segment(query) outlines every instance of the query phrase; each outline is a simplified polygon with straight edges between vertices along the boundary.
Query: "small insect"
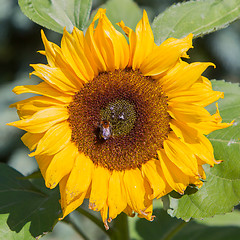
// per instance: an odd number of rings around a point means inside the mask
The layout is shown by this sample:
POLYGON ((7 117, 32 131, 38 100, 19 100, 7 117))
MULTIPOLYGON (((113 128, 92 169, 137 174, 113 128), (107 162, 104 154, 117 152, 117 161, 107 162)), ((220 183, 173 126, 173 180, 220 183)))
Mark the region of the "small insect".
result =
POLYGON ((105 140, 109 139, 112 136, 112 132, 110 122, 105 120, 102 120, 100 123, 100 136, 105 140))

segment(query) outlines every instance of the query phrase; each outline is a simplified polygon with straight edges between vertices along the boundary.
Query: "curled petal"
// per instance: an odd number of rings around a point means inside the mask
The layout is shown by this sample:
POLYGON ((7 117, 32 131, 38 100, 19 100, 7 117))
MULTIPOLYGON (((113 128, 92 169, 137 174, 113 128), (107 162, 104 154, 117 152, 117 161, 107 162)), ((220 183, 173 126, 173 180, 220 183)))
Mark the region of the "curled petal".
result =
POLYGON ((140 71, 146 76, 153 76, 161 74, 165 72, 175 65, 180 58, 181 57, 185 55, 187 50, 192 47, 192 39, 193 35, 189 34, 188 36, 182 39, 178 39, 170 38, 165 41, 159 46, 154 48, 154 51, 147 57, 144 60, 140 67, 140 71))

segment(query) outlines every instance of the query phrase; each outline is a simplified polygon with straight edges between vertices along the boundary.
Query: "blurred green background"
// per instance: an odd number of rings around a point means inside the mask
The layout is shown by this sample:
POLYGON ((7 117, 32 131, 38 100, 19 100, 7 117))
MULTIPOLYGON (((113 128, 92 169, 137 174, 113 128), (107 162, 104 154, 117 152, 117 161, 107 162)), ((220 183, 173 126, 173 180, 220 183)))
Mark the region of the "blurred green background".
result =
MULTIPOLYGON (((20 138, 24 131, 4 125, 8 122, 14 121, 18 119, 15 109, 11 109, 7 106, 26 97, 26 95, 21 96, 17 96, 12 93, 12 89, 17 85, 32 84, 37 84, 40 80, 36 78, 29 79, 29 74, 32 70, 29 64, 36 63, 46 63, 45 58, 36 51, 42 50, 43 46, 40 35, 40 30, 42 27, 30 21, 21 11, 16 0, 0 0, 0 98, 0 162, 6 162, 25 175, 31 173, 38 168, 33 158, 29 158, 27 154, 29 153, 28 149, 23 145, 20 138)), ((191 62, 196 61, 210 61, 216 64, 216 69, 210 68, 203 74, 210 79, 224 79, 231 82, 240 82, 240 22, 236 21, 225 29, 194 40, 194 48, 189 51, 191 62)), ((146 9, 151 20, 157 15, 173 4, 182 1, 166 0, 136 0, 140 7, 146 9)), ((78 239, 77 234, 66 224, 61 223, 56 226, 53 233, 47 236, 43 239, 73 239, 78 239)), ((48 39, 53 42, 60 44, 61 38, 60 34, 44 29, 48 39)), ((91 227, 91 230, 93 239, 106 239, 106 235, 91 227)), ((104 0, 93 0, 93 9, 95 9, 105 2, 104 0)), ((79 219, 80 222, 83 221, 87 228, 89 226, 87 220, 79 219)), ((73 215, 72 217, 80 218, 73 215)))

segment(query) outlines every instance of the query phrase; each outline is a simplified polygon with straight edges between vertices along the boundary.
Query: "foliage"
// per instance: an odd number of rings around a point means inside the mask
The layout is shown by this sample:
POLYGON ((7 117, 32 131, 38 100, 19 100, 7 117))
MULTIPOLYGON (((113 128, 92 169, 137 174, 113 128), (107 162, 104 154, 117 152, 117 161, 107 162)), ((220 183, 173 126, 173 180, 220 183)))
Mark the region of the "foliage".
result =
POLYGON ((175 5, 174 5, 165 11, 155 18, 152 24, 152 28, 154 33, 156 43, 159 44, 169 37, 181 38, 185 36, 190 33, 192 33, 197 37, 210 33, 223 28, 227 26, 232 22, 240 17, 240 0, 201 0, 199 1, 190 1, 175 5))
POLYGON ((20 236, 25 236, 21 239, 31 239, 30 236, 37 237, 52 230, 53 227, 57 221, 60 210, 60 206, 58 202, 59 196, 58 190, 50 190, 45 187, 42 179, 38 178, 31 182, 23 177, 24 176, 7 165, 0 162, 0 213, 2 225, 0 223, 0 226, 5 230, 0 232, 0 239, 13 239, 15 234, 10 231, 18 232, 20 236), (8 220, 4 223, 4 219, 8 220), (6 234, 7 231, 10 234, 6 234))
POLYGON ((37 23, 54 31, 61 33, 63 32, 63 28, 66 27, 67 30, 71 32, 74 26, 78 27, 79 29, 83 30, 86 23, 89 17, 92 1, 90 0, 60 0, 56 1, 42 0, 19 0, 19 5, 24 14, 30 18, 33 21, 37 23))

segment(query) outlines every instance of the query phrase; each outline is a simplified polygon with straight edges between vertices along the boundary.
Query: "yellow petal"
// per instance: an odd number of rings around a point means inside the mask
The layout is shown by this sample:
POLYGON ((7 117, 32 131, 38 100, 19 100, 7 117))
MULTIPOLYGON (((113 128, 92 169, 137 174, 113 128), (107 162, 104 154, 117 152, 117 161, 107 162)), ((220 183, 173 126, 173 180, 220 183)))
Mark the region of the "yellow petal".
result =
POLYGON ((184 142, 194 153, 197 156, 205 163, 209 163, 212 167, 214 164, 214 160, 213 149, 211 144, 207 138, 200 133, 195 129, 189 126, 185 123, 174 120, 171 120, 170 125, 171 128, 180 140, 184 142))
POLYGON ((44 43, 46 56, 50 67, 54 67, 61 68, 61 70, 65 76, 73 81, 76 86, 79 86, 76 88, 80 88, 82 87, 82 83, 84 83, 82 76, 78 76, 77 74, 68 62, 68 60, 63 56, 61 48, 55 44, 52 43, 48 41, 43 31, 41 31, 43 43, 44 43))
POLYGON ((88 81, 93 79, 95 75, 95 64, 91 65, 91 63, 88 58, 90 58, 85 54, 92 54, 90 53, 85 53, 84 44, 84 37, 82 32, 76 28, 75 27, 72 34, 70 34, 64 29, 63 37, 62 39, 61 46, 63 54, 68 60, 69 63, 73 68, 77 75, 82 76, 84 81, 88 81), (80 40, 81 42, 78 41, 80 40))
POLYGON ((150 199, 159 198, 168 193, 173 189, 168 185, 168 184, 165 179, 163 174, 162 171, 159 160, 155 160, 153 159, 151 160, 150 160, 146 163, 142 165, 142 168, 143 176, 148 179, 148 181, 153 191, 153 193, 148 196, 149 198, 150 199))
POLYGON ((90 197, 89 202, 89 208, 96 211, 100 211, 105 205, 107 200, 108 192, 108 188, 110 175, 110 171, 108 169, 98 166, 96 166, 94 171, 92 181, 92 185, 90 197))
POLYGON ((123 182, 123 172, 113 171, 109 180, 109 190, 107 202, 109 209, 109 219, 113 219, 124 210, 127 206, 126 195, 123 182))
POLYGON ((209 112, 204 108, 203 107, 191 104, 173 102, 169 102, 169 113, 171 116, 173 118, 180 121, 188 123, 195 123, 193 124, 210 121, 212 117, 211 116, 209 112))
POLYGON ((189 184, 189 177, 185 174, 174 164, 170 161, 164 151, 165 150, 160 150, 158 152, 157 151, 160 162, 160 164, 166 180, 171 187, 176 191, 181 194, 184 194, 184 192, 186 188, 189 184))
POLYGON ((38 143, 44 135, 44 133, 37 133, 39 134, 33 133, 25 133, 21 138, 21 139, 25 145, 29 148, 30 151, 32 151, 36 148, 38 143))
POLYGON ((144 181, 143 177, 140 170, 138 169, 132 169, 130 170, 126 170, 124 173, 124 185, 126 190, 126 194, 127 202, 131 209, 132 209, 139 214, 142 215, 149 220, 153 219, 152 218, 151 208, 149 212, 147 210, 151 202, 147 197, 152 191, 147 181, 144 181))
POLYGON ((94 33, 95 29, 94 28, 95 22, 99 19, 100 15, 105 13, 106 11, 107 10, 99 9, 92 22, 88 28, 86 32, 85 37, 86 41, 93 56, 93 57, 98 69, 98 71, 102 72, 107 71, 107 66, 101 53, 95 41, 94 33))
POLYGON ((33 85, 17 86, 13 89, 13 92, 17 94, 28 93, 33 93, 38 94, 49 97, 55 99, 64 103, 70 103, 72 99, 72 96, 66 95, 60 92, 52 87, 48 84, 44 82, 41 82, 41 83, 37 85, 33 85))
POLYGON ((197 160, 193 152, 190 147, 187 146, 187 145, 180 141, 178 137, 172 132, 168 135, 168 139, 164 141, 164 150, 166 154, 170 161, 174 164, 185 174, 190 176, 194 176, 198 175, 198 171, 197 160))
POLYGON ((119 26, 120 26, 125 33, 129 39, 129 56, 128 67, 131 67, 132 69, 133 56, 134 58, 134 53, 136 46, 136 33, 130 28, 126 26, 125 25, 123 21, 120 22, 116 24, 119 26))
POLYGON ((74 27, 72 34, 74 39, 75 39, 76 45, 76 50, 78 54, 80 59, 81 59, 84 64, 84 69, 85 67, 87 74, 88 72, 89 80, 91 80, 96 76, 97 76, 99 72, 98 71, 97 65, 90 49, 88 45, 84 35, 83 32, 78 29, 79 28, 74 27), (78 48, 79 50, 78 52, 77 50, 78 48))
POLYGON ((39 108, 37 109, 44 108, 52 106, 63 106, 63 103, 55 99, 49 97, 41 96, 37 96, 33 97, 23 100, 17 102, 12 104, 9 106, 10 108, 14 107, 18 110, 21 110, 24 106, 26 109, 26 104, 28 109, 36 107, 39 108))
POLYGON ((94 167, 93 163, 90 158, 84 155, 84 153, 78 153, 71 172, 68 179, 65 189, 66 199, 66 203, 69 204, 76 199, 83 193, 87 191, 90 185, 92 178, 94 167))
POLYGON ((233 125, 234 121, 233 121, 230 123, 222 123, 222 119, 219 112, 218 106, 216 103, 217 108, 216 113, 211 116, 210 119, 208 118, 207 117, 204 122, 204 118, 203 120, 199 122, 193 122, 189 123, 189 125, 198 130, 203 134, 207 135, 216 130, 217 130, 221 129, 226 128, 233 125))
POLYGON ((173 93, 176 97, 179 92, 181 95, 181 91, 188 89, 200 78, 202 73, 206 70, 207 67, 212 66, 216 66, 212 63, 206 62, 207 63, 197 62, 196 62, 189 64, 183 61, 180 61, 179 63, 166 73, 163 77, 159 78, 159 82, 163 87, 164 92, 168 95, 166 96, 171 96, 173 93))
POLYGON ((71 134, 72 132, 67 121, 65 121, 55 125, 48 130, 39 142, 37 146, 36 151, 28 155, 30 156, 30 157, 43 154, 52 155, 62 150, 70 142, 71 138, 71 134))
POLYGON ((77 148, 74 143, 69 143, 64 149, 53 156, 52 160, 47 169, 45 177, 46 185, 48 188, 52 188, 56 187, 60 180, 65 176, 72 170, 77 154, 77 148))
MULTIPOLYGON (((192 104, 204 107, 216 101, 220 98, 224 98, 224 92, 214 91, 212 89, 211 83, 207 78, 203 77, 199 77, 201 78, 195 83, 187 90, 179 91, 172 91, 167 93, 169 103, 170 102, 178 102, 183 103, 192 104)), ((168 84, 164 85, 167 86, 167 85, 168 84)))
MULTIPOLYGON (((72 35, 68 33, 66 29, 64 27, 64 31, 61 43, 61 47, 62 53, 65 59, 66 59, 68 63, 79 78, 86 82, 90 79, 89 74, 86 72, 85 67, 85 63, 83 63, 78 54, 82 49, 81 50, 76 48, 77 46, 75 39, 73 39, 72 35)), ((91 76, 93 72, 91 70, 90 74, 91 76)), ((84 55, 82 54, 80 53, 80 55, 84 55)))
POLYGON ((147 57, 152 53, 154 45, 154 38, 151 27, 150 26, 147 14, 145 10, 143 12, 143 16, 142 18, 137 25, 135 30, 135 34, 133 31, 129 36, 129 40, 132 52, 131 51, 132 67, 134 69, 142 69, 142 67, 140 68, 146 57, 147 57))
POLYGON ((85 197, 86 193, 86 192, 79 194, 77 198, 72 201, 71 203, 67 203, 66 200, 66 185, 68 181, 69 175, 64 176, 66 177, 61 178, 63 179, 59 182, 59 186, 61 197, 61 202, 60 200, 62 210, 63 212, 63 216, 58 220, 61 220, 66 217, 66 216, 77 208, 81 205, 85 197))
POLYGON ((169 68, 173 67, 186 52, 188 49, 192 47, 192 39, 193 35, 189 34, 188 36, 182 39, 178 39, 170 38, 165 41, 159 46, 154 48, 154 51, 147 57, 144 60, 140 67, 140 71, 146 76, 152 76, 162 74, 162 73, 167 71, 169 68))
POLYGON ((77 85, 69 79, 64 75, 60 68, 56 68, 50 67, 46 65, 42 64, 32 64, 29 66, 33 67, 35 71, 34 71, 30 74, 33 75, 37 76, 43 80, 57 90, 66 94, 73 95, 79 90, 78 87, 80 85, 77 85))
POLYGON ((108 70, 112 71, 119 68, 123 69, 127 66, 129 58, 129 50, 127 42, 125 38, 121 33, 116 30, 106 16, 104 9, 99 9, 95 17, 86 34, 86 38, 90 40, 89 43, 93 53, 98 60, 99 65, 101 70, 108 70), (98 23, 96 29, 94 29, 94 22, 98 19, 98 23))
POLYGON ((31 118, 32 115, 39 111, 49 107, 55 107, 53 106, 60 107, 66 105, 54 99, 52 99, 48 97, 40 96, 36 96, 38 97, 34 97, 24 100, 20 101, 9 106, 12 107, 16 107, 21 120, 22 119, 31 118))
POLYGON ((6 125, 14 126, 16 127, 32 133, 41 133, 46 131, 50 128, 57 123, 65 121, 69 116, 66 108, 50 107, 48 108, 47 108, 37 112, 30 117, 32 118, 23 119, 15 122, 9 123, 6 125))
POLYGON ((42 39, 45 49, 45 54, 47 58, 48 63, 51 67, 55 67, 55 61, 56 55, 54 49, 54 47, 53 47, 55 44, 51 42, 48 41, 45 35, 43 30, 41 30, 41 35, 42 39))
MULTIPOLYGON (((48 167, 52 160, 53 156, 43 155, 39 155, 35 157, 37 162, 42 175, 45 180, 46 178, 46 172, 48 167)), ((45 183, 46 185, 46 182, 45 183)))

